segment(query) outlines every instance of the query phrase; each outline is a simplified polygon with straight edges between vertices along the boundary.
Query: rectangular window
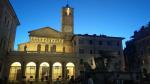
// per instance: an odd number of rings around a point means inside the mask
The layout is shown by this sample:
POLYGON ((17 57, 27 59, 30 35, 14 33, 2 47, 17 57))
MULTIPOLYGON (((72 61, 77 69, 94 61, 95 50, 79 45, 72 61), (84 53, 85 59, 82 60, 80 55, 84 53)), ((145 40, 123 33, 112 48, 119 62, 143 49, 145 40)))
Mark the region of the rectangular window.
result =
POLYGON ((80 39, 79 40, 79 44, 84 44, 84 40, 80 39))
POLYGON ((118 55, 121 55, 120 51, 118 51, 118 55))
POLYGON ((76 45, 76 41, 74 41, 74 45, 76 45))
POLYGON ((8 27, 9 27, 9 23, 10 23, 8 19, 7 26, 8 27))
POLYGON ((91 40, 89 40, 89 44, 92 45, 93 43, 93 41, 91 40))
POLYGON ((112 45, 112 42, 111 41, 107 41, 107 45, 110 46, 112 45))
POLYGON ((7 24, 7 19, 6 15, 4 20, 5 24, 7 24))
POLYGON ((99 45, 103 45, 103 42, 101 41, 99 41, 99 45))
POLYGON ((79 49, 79 53, 82 54, 84 54, 84 49, 79 49))
POLYGON ((104 51, 102 50, 98 50, 98 54, 103 54, 104 51))
POLYGON ((90 54, 93 54, 93 50, 90 50, 90 54))
POLYGON ((120 42, 118 40, 117 42, 117 46, 120 46, 120 42))

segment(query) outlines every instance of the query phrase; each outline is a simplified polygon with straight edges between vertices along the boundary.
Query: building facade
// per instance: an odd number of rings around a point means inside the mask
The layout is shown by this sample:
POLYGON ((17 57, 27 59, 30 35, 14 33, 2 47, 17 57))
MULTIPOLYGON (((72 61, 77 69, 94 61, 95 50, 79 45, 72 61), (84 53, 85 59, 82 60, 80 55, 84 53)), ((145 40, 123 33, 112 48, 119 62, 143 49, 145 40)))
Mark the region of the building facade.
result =
POLYGON ((111 37, 104 35, 87 35, 89 34, 82 35, 78 34, 74 34, 74 9, 67 4, 66 6, 62 8, 62 26, 61 31, 58 31, 50 27, 45 27, 34 30, 28 32, 29 34, 29 42, 22 43, 18 45, 18 51, 10 51, 7 56, 6 65, 6 75, 10 82, 11 81, 19 81, 23 80, 28 81, 50 81, 50 82, 54 81, 58 78, 62 80, 65 80, 70 79, 71 76, 75 76, 75 77, 79 76, 81 71, 86 71, 86 66, 82 63, 87 63, 90 67, 92 69, 96 69, 97 67, 101 67, 101 63, 97 63, 96 64, 95 59, 103 58, 102 63, 105 66, 107 66, 107 71, 111 72, 116 71, 123 71, 124 67, 124 62, 122 46, 122 42, 123 38, 121 37, 111 37))
POLYGON ((132 37, 133 39, 127 42, 127 45, 125 51, 125 55, 127 59, 128 67, 129 70, 139 72, 150 73, 150 66, 149 68, 150 60, 149 62, 150 57, 149 59, 150 53, 150 23, 146 26, 142 26, 140 30, 139 31, 135 31, 133 36, 132 37))
POLYGON ((0 0, 0 78, 5 74, 1 74, 5 72, 6 71, 3 71, 5 68, 4 64, 6 57, 8 51, 12 51, 14 48, 14 44, 16 32, 16 27, 20 24, 15 12, 9 1, 10 0, 0 0))

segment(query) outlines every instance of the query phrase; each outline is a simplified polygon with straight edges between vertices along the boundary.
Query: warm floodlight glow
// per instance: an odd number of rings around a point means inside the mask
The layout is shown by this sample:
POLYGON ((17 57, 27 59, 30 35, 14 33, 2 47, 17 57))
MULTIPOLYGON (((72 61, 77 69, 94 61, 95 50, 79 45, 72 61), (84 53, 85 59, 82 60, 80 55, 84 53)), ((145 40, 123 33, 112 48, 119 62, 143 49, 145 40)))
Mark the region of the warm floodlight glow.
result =
POLYGON ((54 66, 62 66, 61 63, 57 62, 52 65, 54 66))
POLYGON ((41 66, 45 66, 49 67, 49 64, 46 62, 44 62, 39 65, 41 66))
POLYGON ((49 76, 49 64, 46 62, 44 62, 40 64, 39 77, 40 80, 42 81, 46 81, 49 76))
POLYGON ((70 11, 71 13, 70 8, 67 8, 67 12, 66 10, 68 16, 69 14, 70 16, 70 11))
POLYGON ((13 81, 11 80, 15 81, 18 81, 19 79, 19 75, 21 75, 21 66, 20 62, 14 62, 13 64, 12 62, 10 69, 9 80, 13 81))
POLYGON ((27 66, 35 66, 37 65, 33 62, 31 62, 26 65, 27 66))
POLYGON ((67 70, 67 77, 70 78, 72 77, 70 76, 75 76, 75 71, 74 64, 70 62, 66 64, 67 70))
POLYGON ((74 68, 74 64, 70 62, 69 63, 68 62, 66 66, 73 66, 74 68))
POLYGON ((53 68, 52 77, 53 75, 52 79, 55 80, 60 77, 62 76, 62 67, 61 63, 57 62, 53 64, 53 68))
POLYGON ((13 62, 15 63, 11 64, 11 66, 21 66, 20 62, 13 62))
POLYGON ((26 70, 25 74, 26 76, 26 80, 35 80, 36 67, 36 64, 33 62, 29 62, 26 66, 26 70))

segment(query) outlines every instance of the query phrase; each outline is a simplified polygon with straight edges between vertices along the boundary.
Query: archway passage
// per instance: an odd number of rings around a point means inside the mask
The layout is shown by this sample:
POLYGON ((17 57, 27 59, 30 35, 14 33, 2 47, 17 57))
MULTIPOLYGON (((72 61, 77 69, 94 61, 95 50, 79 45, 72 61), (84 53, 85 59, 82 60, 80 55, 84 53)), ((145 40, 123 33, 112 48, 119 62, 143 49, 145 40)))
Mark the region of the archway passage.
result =
POLYGON ((49 64, 46 62, 44 62, 40 64, 39 77, 40 80, 43 81, 47 81, 49 76, 49 64))
POLYGON ((36 68, 36 64, 33 62, 29 62, 26 66, 26 73, 25 71, 26 79, 27 81, 34 80, 35 80, 36 68))
POLYGON ((70 80, 71 76, 75 76, 75 65, 72 63, 70 62, 66 64, 67 70, 67 78, 69 78, 70 80))
POLYGON ((56 62, 53 64, 52 75, 52 79, 55 80, 58 78, 60 79, 62 76, 62 64, 58 62, 56 62))
POLYGON ((12 81, 17 81, 21 80, 21 63, 19 62, 15 62, 13 63, 12 63, 10 67, 9 80, 12 81))

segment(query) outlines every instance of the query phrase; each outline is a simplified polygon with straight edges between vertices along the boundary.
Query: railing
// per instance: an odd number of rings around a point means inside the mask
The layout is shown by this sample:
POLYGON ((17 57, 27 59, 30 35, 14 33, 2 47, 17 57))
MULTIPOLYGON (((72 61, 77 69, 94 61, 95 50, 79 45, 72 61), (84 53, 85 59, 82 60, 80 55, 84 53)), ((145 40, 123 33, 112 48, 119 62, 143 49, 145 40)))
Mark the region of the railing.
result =
POLYGON ((50 56, 56 55, 54 56, 65 56, 63 55, 68 56, 74 56, 74 54, 73 53, 69 53, 55 52, 48 52, 40 51, 42 52, 32 51, 11 51, 7 53, 9 54, 7 55, 12 56, 28 56, 26 55, 33 56, 31 55, 36 56, 42 56, 40 55, 44 56, 42 55, 49 55, 47 56, 51 55, 50 56))

